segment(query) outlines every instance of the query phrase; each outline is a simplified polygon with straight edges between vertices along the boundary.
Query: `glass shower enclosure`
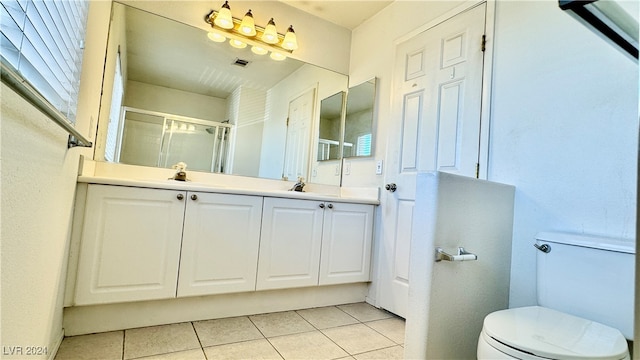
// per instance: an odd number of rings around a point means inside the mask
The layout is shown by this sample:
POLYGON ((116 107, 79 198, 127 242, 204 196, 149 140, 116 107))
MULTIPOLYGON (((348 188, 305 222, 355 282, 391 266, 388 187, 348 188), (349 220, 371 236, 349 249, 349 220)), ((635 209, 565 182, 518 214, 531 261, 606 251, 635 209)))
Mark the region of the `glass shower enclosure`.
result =
POLYGON ((228 162, 230 137, 233 126, 226 121, 218 122, 179 116, 127 107, 123 107, 121 125, 122 125, 120 146, 116 151, 116 161, 126 164, 169 168, 179 162, 185 162, 190 170, 224 173, 228 162))

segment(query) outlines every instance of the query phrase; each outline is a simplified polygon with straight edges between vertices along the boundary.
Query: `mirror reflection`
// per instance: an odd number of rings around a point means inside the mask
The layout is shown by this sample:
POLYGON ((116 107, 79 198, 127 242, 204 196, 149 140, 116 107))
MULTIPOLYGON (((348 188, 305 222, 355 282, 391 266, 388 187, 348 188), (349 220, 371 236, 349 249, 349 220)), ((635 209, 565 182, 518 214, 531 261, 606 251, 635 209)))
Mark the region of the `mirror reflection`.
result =
POLYGON ((344 134, 343 157, 366 157, 372 155, 372 142, 373 119, 376 91, 376 80, 375 78, 353 87, 349 88, 347 96, 344 134))
MULTIPOLYGON (((180 161, 187 163, 188 169, 276 179, 297 175, 314 182, 309 166, 316 157, 311 138, 318 131, 320 114, 316 113, 320 100, 347 88, 347 76, 290 58, 280 61, 253 54, 249 48, 235 49, 224 43, 216 43, 209 40, 204 30, 118 3, 114 3, 107 52, 103 93, 96 145, 96 160, 148 166, 169 167, 180 161)), ((324 183, 339 185, 334 177, 324 183)))
POLYGON ((335 160, 340 159, 340 145, 342 129, 343 111, 345 92, 339 92, 321 101, 319 128, 318 151, 317 161, 335 160))

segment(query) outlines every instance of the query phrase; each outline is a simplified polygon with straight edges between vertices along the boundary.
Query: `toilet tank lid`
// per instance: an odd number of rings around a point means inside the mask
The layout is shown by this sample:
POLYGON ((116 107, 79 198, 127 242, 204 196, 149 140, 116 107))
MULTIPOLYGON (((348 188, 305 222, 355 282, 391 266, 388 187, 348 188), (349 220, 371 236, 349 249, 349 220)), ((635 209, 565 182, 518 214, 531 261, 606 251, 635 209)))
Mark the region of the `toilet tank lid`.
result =
POLYGON ((605 250, 633 254, 635 254, 635 241, 632 239, 619 239, 600 236, 558 232, 539 232, 536 236, 536 240, 547 242, 578 246, 605 250))

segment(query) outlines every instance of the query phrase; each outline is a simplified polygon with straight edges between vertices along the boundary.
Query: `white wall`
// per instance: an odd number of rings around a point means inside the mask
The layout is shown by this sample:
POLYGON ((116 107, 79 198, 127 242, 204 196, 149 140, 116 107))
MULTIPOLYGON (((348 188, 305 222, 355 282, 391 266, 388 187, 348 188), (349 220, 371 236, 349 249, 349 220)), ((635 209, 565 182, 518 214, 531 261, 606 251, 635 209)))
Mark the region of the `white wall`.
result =
MULTIPOLYGON (((78 148, 66 150, 67 135, 63 130, 2 83, 2 99, 1 104, 2 120, 0 152, 2 161, 1 180, 2 231, 1 258, 1 281, 2 285, 0 325, 3 350, 13 346, 46 346, 51 355, 62 338, 62 305, 67 256, 68 239, 75 189, 79 155, 92 156, 92 151, 78 148)), ((108 21, 102 2, 91 3, 89 13, 89 22, 95 25, 88 30, 83 63, 89 66, 83 67, 77 121, 77 129, 91 139, 97 117, 102 76, 100 71, 94 71, 103 67, 108 21)), ((3 358, 25 358, 24 354, 14 357, 3 354, 3 358)), ((30 359, 47 358, 47 356, 29 356, 30 359)), ((110 7, 107 2, 106 14, 110 7)))
POLYGON ((535 303, 535 250, 532 245, 537 231, 556 230, 633 239, 635 235, 638 117, 638 66, 562 11, 551 1, 533 1, 521 2, 499 1, 497 5, 494 74, 490 143, 489 179, 516 185, 516 191, 510 307, 535 303))
MULTIPOLYGON (((532 245, 535 232, 546 230, 572 231, 632 239, 635 231, 637 138, 638 134, 638 66, 559 9, 556 1, 507 1, 497 0, 495 39, 489 38, 489 46, 494 46, 493 80, 489 148, 488 179, 516 186, 514 233, 510 307, 535 303, 535 250, 532 245)), ((374 176, 375 159, 387 159, 385 135, 394 122, 390 112, 391 87, 395 42, 422 25, 458 6, 464 2, 400 1, 395 2, 353 32, 349 82, 356 84, 376 76, 379 80, 379 99, 373 159, 351 159, 351 175, 343 177, 343 186, 383 186, 384 176, 374 176), (383 16, 392 18, 393 27, 384 26, 383 16)), ((384 225, 379 218, 376 227, 379 236, 384 225)), ((386 205, 384 192, 381 197, 381 209, 386 205)))
POLYGON ((221 122, 225 120, 227 103, 226 99, 197 94, 150 84, 130 80, 126 82, 126 93, 124 102, 124 106, 132 107, 144 110, 154 111, 206 120, 221 122))

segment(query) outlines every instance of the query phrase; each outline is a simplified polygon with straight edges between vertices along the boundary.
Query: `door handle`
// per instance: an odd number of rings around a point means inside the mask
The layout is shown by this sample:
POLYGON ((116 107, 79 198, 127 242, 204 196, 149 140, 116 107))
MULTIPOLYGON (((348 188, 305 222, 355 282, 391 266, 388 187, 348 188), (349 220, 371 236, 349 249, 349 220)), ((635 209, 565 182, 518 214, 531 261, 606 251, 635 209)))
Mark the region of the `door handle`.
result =
POLYGON ((192 194, 191 197, 191 199, 195 201, 195 200, 199 199, 198 198, 196 194, 192 194))
POLYGON ((397 188, 397 185, 394 183, 388 183, 390 184, 386 184, 385 189, 391 192, 395 192, 397 188))

